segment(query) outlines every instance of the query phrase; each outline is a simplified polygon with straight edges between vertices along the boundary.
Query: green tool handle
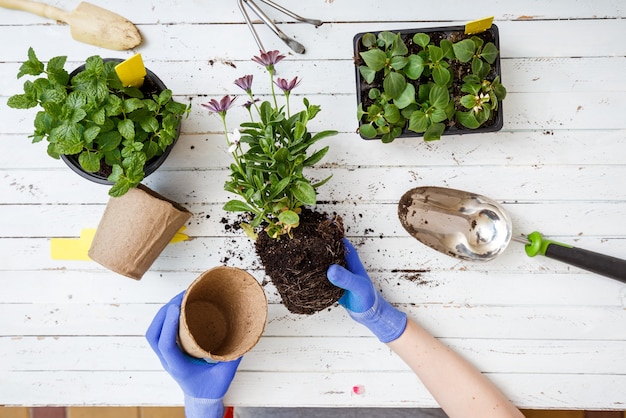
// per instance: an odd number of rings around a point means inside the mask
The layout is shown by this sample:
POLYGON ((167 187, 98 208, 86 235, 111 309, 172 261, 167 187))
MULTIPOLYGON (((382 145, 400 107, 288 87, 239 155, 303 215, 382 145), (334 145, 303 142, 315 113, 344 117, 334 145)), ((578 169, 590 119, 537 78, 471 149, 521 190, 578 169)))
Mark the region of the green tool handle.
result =
POLYGON ((544 240, 540 233, 535 231, 527 236, 529 242, 526 244, 525 249, 528 256, 533 257, 540 254, 595 273, 621 281, 626 283, 626 260, 621 259, 606 255, 597 253, 583 249, 577 248, 564 244, 548 240, 544 240))

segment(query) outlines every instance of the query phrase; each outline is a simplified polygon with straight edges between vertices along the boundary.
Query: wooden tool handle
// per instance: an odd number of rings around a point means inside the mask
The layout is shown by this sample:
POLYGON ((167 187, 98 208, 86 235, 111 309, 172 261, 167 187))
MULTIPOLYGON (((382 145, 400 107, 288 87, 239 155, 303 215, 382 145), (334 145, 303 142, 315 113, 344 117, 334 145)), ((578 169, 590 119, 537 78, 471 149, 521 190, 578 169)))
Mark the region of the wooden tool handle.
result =
POLYGON ((0 0, 0 6, 6 8, 29 12, 47 18, 68 22, 68 17, 69 13, 64 10, 46 4, 28 0, 0 0))

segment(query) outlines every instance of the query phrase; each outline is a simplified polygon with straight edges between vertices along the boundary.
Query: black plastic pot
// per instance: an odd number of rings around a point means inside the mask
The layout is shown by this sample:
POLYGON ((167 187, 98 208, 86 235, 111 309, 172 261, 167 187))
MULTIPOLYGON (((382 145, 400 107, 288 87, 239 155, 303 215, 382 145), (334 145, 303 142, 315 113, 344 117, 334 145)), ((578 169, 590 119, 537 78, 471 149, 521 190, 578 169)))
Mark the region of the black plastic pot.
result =
MULTIPOLYGON (((432 36, 438 33, 442 36, 441 39, 449 39, 453 37, 455 42, 464 39, 476 36, 483 38, 487 42, 493 42, 500 52, 499 32, 496 25, 492 25, 490 29, 482 33, 467 36, 464 32, 465 26, 454 26, 414 29, 396 30, 387 30, 387 32, 398 33, 405 39, 411 39, 415 33, 425 33, 432 36)), ((498 105, 498 110, 494 111, 492 117, 480 127, 475 129, 467 128, 457 123, 450 123, 445 129, 442 135, 455 135, 493 132, 501 130, 503 126, 503 115, 502 102, 500 101, 498 105)), ((376 35, 384 31, 361 32, 354 36, 353 41, 356 82, 357 105, 362 103, 365 109, 367 101, 368 92, 372 85, 363 80, 359 70, 359 66, 364 64, 359 54, 367 49, 361 46, 361 38, 367 33, 371 33, 376 35)), ((501 72, 500 53, 496 59, 492 66, 493 77, 489 77, 491 82, 497 75, 502 79, 501 72)), ((424 134, 411 131, 405 126, 400 137, 420 137, 424 134)), ((373 138, 367 138, 361 135, 362 139, 380 139, 379 137, 373 138)), ((363 123, 359 120, 359 126, 363 123)))
MULTIPOLYGON (((82 177, 98 184, 111 185, 115 183, 108 181, 108 174, 96 173, 88 172, 83 169, 78 160, 78 154, 74 155, 61 155, 60 158, 67 164, 69 168, 82 177)), ((158 94, 167 88, 160 78, 150 70, 146 68, 146 75, 144 83, 140 89, 144 94, 158 94)), ((178 133, 172 144, 168 146, 162 154, 151 159, 147 162, 144 168, 144 174, 146 177, 154 172, 164 163, 177 141, 180 133, 180 124, 178 128, 178 133)), ((70 79, 77 74, 85 69, 85 65, 81 65, 70 73, 70 79)), ((111 61, 120 63, 124 61, 123 59, 113 58, 106 58, 102 61, 107 62, 111 61)))

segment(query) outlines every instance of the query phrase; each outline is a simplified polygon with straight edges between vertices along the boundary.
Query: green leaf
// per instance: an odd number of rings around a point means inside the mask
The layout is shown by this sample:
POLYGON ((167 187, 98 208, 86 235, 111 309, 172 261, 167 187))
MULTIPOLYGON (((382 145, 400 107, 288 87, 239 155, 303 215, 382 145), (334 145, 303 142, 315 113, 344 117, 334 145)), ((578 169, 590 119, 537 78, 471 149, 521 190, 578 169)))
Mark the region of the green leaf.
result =
POLYGON ((338 134, 338 131, 334 130, 324 130, 326 131, 321 131, 312 136, 311 142, 311 144, 320 140, 327 137, 333 136, 338 134))
POLYGON ((378 71, 382 70, 385 66, 387 61, 387 56, 382 50, 378 49, 374 49, 359 53, 364 61, 367 67, 374 71, 378 71))
POLYGON ((99 171, 100 167, 100 156, 98 152, 93 152, 88 150, 84 150, 86 151, 81 152, 78 159, 80 166, 88 172, 95 172, 99 171))
POLYGON ((290 189, 296 199, 306 205, 315 205, 316 201, 316 193, 314 188, 308 183, 304 181, 297 181, 290 189))
POLYGON ((424 140, 427 141, 438 140, 442 137, 441 136, 445 129, 445 125, 442 123, 432 123, 425 132, 424 135, 424 140))
POLYGON ((490 64, 492 64, 495 62, 499 52, 497 48, 494 43, 490 42, 484 46, 484 47, 480 55, 486 61, 490 64))
POLYGON ((64 66, 67 58, 68 57, 62 56, 51 58, 48 63, 46 69, 49 80, 55 85, 64 87, 68 84, 69 76, 68 72, 64 70, 64 66))
POLYGON ((361 41, 361 43, 364 47, 369 48, 376 45, 377 44, 377 40, 375 35, 371 33, 366 33, 362 36, 361 41))
POLYGON ((447 114, 445 110, 443 109, 434 109, 431 114, 430 118, 433 123, 441 122, 447 119, 447 114))
POLYGON ((147 118, 140 121, 140 125, 143 130, 147 132, 157 132, 159 128, 159 123, 157 119, 153 116, 151 116, 147 118))
POLYGON ((298 214, 293 211, 289 210, 288 210, 281 212, 278 216, 279 221, 286 225, 293 226, 297 226, 299 223, 299 218, 298 214))
MULTIPOLYGON (((108 194, 112 197, 120 197, 125 194, 133 187, 132 181, 125 177, 121 177, 111 188, 108 194)), ((109 181, 111 181, 110 178, 109 176, 109 181)))
POLYGON ((395 56, 391 58, 389 63, 390 67, 397 71, 403 69, 408 63, 408 58, 403 56, 395 56))
POLYGON ((123 109, 124 113, 130 113, 137 109, 142 108, 144 105, 143 101, 139 99, 135 98, 131 98, 123 101, 123 109))
POLYGON ((434 85, 431 89, 429 95, 429 100, 432 106, 436 108, 442 109, 446 107, 450 99, 450 94, 446 88, 438 85, 434 85))
POLYGON ((387 48, 392 47, 398 36, 397 34, 389 31, 384 31, 379 33, 378 38, 378 39, 382 41, 385 47, 387 48))
POLYGON ((234 200, 230 200, 223 206, 223 210, 230 212, 249 212, 254 213, 255 211, 251 206, 244 202, 236 199, 232 199, 234 200))
POLYGON ((407 83, 405 88, 401 95, 396 99, 395 98, 394 103, 399 109, 403 109, 414 103, 415 103, 415 88, 411 83, 407 83))
POLYGON ((43 72, 45 68, 43 62, 39 61, 32 47, 28 51, 28 60, 23 63, 20 67, 17 77, 18 79, 25 75, 39 76, 43 72))
POLYGON ((413 40, 416 44, 420 45, 422 48, 426 49, 426 48, 430 42, 430 36, 424 33, 418 33, 414 35, 413 40))
POLYGON ((445 68, 441 67, 435 67, 432 72, 433 78, 436 84, 440 86, 446 86, 449 82, 451 79, 451 75, 449 70, 445 68))
POLYGON ((392 45, 391 53, 392 57, 396 57, 403 56, 407 54, 408 54, 408 49, 406 45, 402 39, 400 34, 398 33, 395 38, 392 45))
POLYGON ((464 95, 460 100, 461 105, 463 105, 466 109, 470 109, 474 108, 477 104, 476 95, 470 94, 468 95, 464 95))
POLYGON ((440 41, 440 46, 444 54, 444 58, 451 60, 455 59, 455 55, 453 47, 453 43, 449 40, 448 39, 444 39, 440 41))
POLYGON ((389 123, 394 124, 398 122, 400 120, 401 116, 399 108, 394 104, 386 104, 384 107, 384 117, 389 123))
POLYGON ((406 80, 404 76, 396 72, 392 72, 387 75, 383 81, 383 86, 385 93, 389 94, 393 99, 397 99, 403 92, 406 86, 406 80))
POLYGON ((133 140, 135 137, 135 129, 133 121, 129 119, 123 119, 125 120, 121 120, 117 125, 117 128, 122 137, 126 139, 133 140))
POLYGON ((434 45, 429 45, 428 48, 430 59, 433 63, 437 63, 441 61, 442 60, 444 55, 442 50, 441 48, 434 45))
POLYGON ((479 127, 480 125, 475 116, 473 111, 469 110, 471 111, 463 112, 459 111, 455 114, 459 122, 464 126, 471 129, 475 129, 479 127))
POLYGON ((269 200, 273 200, 281 193, 285 190, 290 183, 291 181, 291 177, 286 177, 281 180, 277 183, 271 187, 270 191, 269 200))
POLYGON ((375 138, 377 135, 376 129, 371 125, 373 124, 363 124, 359 126, 359 131, 362 136, 366 138, 371 139, 375 138))
POLYGON ((104 152, 109 152, 117 149, 122 141, 122 137, 119 132, 115 131, 108 131, 110 132, 101 133, 96 139, 96 141, 99 145, 99 149, 104 152))
POLYGON ((314 153, 303 162, 303 166, 307 167, 312 166, 316 164, 320 161, 321 161, 328 151, 329 150, 329 146, 327 146, 319 150, 314 153))
POLYGON ((465 39, 453 44, 454 53, 459 61, 465 63, 470 61, 474 56, 476 50, 476 46, 474 42, 470 39, 465 39))
POLYGON ((86 143, 91 143, 97 137, 100 132, 101 128, 100 127, 96 125, 92 125, 85 129, 83 133, 83 138, 86 143))
POLYGON ((16 109, 27 109, 35 107, 38 103, 36 99, 29 96, 25 94, 17 94, 8 98, 7 105, 10 107, 16 109))
POLYGON ((359 71, 366 83, 371 84, 374 80, 376 75, 376 71, 364 65, 360 66, 359 67, 359 71))
POLYGON ((412 113, 409 119, 408 129, 415 132, 420 133, 425 132, 429 125, 429 121, 427 115, 422 111, 419 110, 412 113))
POLYGON ((424 70, 425 66, 423 59, 417 55, 413 54, 408 57, 408 62, 404 69, 404 73, 409 79, 416 80, 421 76, 424 70))

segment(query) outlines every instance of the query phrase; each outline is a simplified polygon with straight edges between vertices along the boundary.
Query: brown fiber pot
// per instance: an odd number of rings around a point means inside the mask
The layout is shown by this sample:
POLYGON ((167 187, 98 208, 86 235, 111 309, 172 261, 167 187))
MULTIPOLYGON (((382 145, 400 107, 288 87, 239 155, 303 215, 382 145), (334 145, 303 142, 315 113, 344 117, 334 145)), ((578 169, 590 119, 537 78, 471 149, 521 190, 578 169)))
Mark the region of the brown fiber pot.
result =
POLYGON ((88 253, 92 260, 117 273, 131 278, 139 280, 150 267, 177 232, 188 220, 192 216, 191 212, 144 186, 140 186, 131 189, 121 197, 111 197, 100 222, 88 253))
POLYGON ((267 316, 267 300, 264 290, 255 278, 245 271, 234 267, 218 266, 203 273, 189 286, 182 300, 179 330, 179 341, 183 350, 191 356, 216 361, 229 361, 239 358, 255 346, 263 333, 267 316))

